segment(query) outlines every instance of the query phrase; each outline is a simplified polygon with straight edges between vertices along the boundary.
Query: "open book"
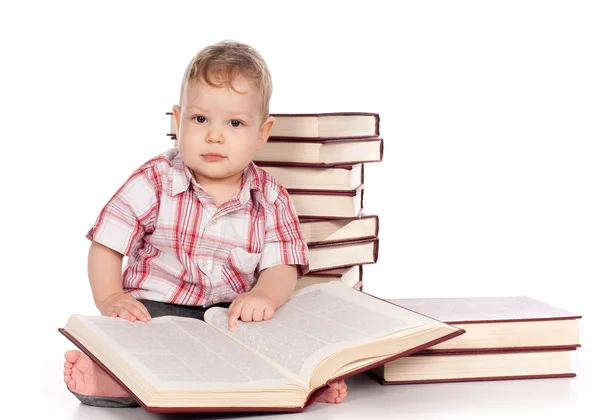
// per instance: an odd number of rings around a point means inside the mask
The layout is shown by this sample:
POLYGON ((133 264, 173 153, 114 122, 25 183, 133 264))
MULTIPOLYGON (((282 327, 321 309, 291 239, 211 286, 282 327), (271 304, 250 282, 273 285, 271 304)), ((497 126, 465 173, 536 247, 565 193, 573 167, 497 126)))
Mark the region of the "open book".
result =
POLYGON ((302 411, 315 400, 330 382, 358 373, 464 333, 464 330, 448 325, 348 287, 338 281, 306 287, 294 293, 290 299, 278 309, 271 320, 254 323, 238 322, 233 332, 228 332, 226 309, 215 307, 206 311, 205 322, 189 318, 171 317, 154 318, 146 324, 99 316, 72 315, 60 331, 125 387, 144 408, 151 412, 236 411, 302 411))

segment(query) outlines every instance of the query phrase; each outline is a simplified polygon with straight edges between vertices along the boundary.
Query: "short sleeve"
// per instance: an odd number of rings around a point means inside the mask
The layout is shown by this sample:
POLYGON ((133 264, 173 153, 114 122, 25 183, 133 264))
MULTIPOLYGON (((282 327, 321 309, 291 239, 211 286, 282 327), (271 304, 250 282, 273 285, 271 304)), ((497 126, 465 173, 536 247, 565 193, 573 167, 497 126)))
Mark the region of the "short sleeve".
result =
POLYGON ((128 257, 132 251, 137 248, 144 235, 153 231, 158 207, 158 197, 160 197, 160 179, 153 167, 143 166, 133 173, 108 202, 101 211, 94 225, 88 232, 86 237, 102 244, 128 257))
POLYGON ((272 212, 268 214, 265 224, 265 244, 262 251, 258 267, 259 271, 261 271, 272 266, 284 264, 287 265, 298 265, 302 274, 309 272, 308 249, 307 245, 302 236, 299 220, 291 200, 286 190, 281 188, 278 196, 273 205, 272 212))

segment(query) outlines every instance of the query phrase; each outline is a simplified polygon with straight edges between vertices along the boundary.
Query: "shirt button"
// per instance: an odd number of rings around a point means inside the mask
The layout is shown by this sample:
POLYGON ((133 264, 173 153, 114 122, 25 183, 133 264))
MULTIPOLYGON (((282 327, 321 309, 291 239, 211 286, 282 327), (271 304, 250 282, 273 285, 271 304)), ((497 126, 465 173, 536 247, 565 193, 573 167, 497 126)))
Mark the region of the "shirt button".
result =
POLYGON ((214 298, 213 297, 212 302, 213 305, 219 303, 219 299, 218 298, 214 298))
POLYGON ((201 261, 202 266, 205 266, 206 264, 206 258, 202 258, 201 261))
POLYGON ((215 225, 217 222, 216 218, 215 220, 214 218, 210 223, 211 225, 215 225))

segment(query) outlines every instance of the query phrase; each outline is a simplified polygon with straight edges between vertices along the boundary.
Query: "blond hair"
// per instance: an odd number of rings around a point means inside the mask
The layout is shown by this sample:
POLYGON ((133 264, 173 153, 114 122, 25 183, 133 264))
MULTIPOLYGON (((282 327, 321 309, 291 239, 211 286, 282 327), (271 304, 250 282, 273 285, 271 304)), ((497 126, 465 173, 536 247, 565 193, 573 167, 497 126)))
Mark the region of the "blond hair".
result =
POLYGON ((270 72, 262 56, 253 48, 240 42, 229 40, 225 40, 203 48, 195 55, 186 68, 181 86, 180 97, 180 104, 182 103, 183 93, 187 84, 197 82, 205 83, 213 87, 229 87, 235 90, 232 85, 232 81, 239 76, 246 78, 257 88, 262 98, 260 110, 264 120, 269 116, 269 104, 272 93, 272 81, 270 72))

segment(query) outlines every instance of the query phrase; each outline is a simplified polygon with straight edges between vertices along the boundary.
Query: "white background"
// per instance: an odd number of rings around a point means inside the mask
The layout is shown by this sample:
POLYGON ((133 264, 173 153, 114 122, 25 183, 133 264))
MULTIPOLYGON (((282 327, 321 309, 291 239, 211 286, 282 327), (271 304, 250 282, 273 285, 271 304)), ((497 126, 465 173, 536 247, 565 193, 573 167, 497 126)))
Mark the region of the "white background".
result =
POLYGON ((350 397, 342 406, 314 406, 299 418, 360 418, 367 415, 410 418, 562 418, 594 409, 592 389, 597 389, 598 315, 596 291, 600 270, 600 77, 600 6, 594 1, 464 1, 366 2, 305 0, 301 2, 174 1, 170 2, 3 2, 0 8, 1 63, 2 189, 1 218, 4 344, 2 393, 22 415, 58 418, 157 418, 138 409, 126 411, 81 407, 62 384, 62 354, 71 344, 56 331, 72 312, 95 313, 86 275, 87 232, 104 203, 139 164, 170 147, 167 112, 177 102, 183 70, 197 50, 221 39, 235 39, 253 45, 266 59, 274 78, 271 112, 321 112, 354 111, 379 112, 385 145, 384 160, 366 167, 365 208, 381 216, 379 262, 365 268, 364 291, 383 297, 426 297, 528 295, 581 314, 581 348, 573 354, 575 380, 547 380, 394 387, 375 386, 359 378, 350 383, 350 397))

